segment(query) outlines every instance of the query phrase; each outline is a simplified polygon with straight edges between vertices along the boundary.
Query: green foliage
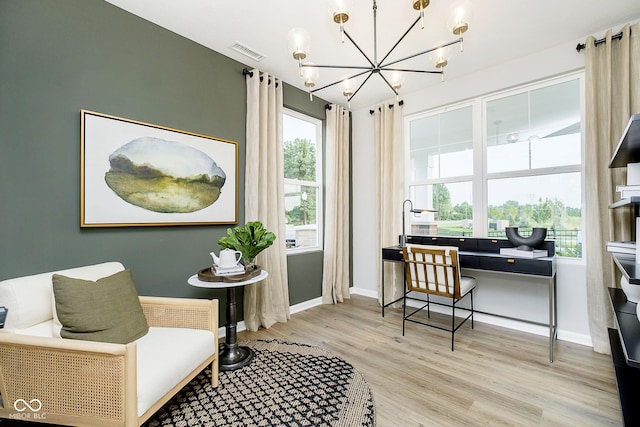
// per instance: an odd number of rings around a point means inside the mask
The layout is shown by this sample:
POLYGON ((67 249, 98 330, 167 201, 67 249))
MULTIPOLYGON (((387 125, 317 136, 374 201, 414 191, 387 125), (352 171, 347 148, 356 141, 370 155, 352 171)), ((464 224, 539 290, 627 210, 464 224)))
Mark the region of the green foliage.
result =
POLYGON ((284 141, 284 176, 288 179, 294 179, 310 181, 315 181, 316 177, 316 147, 309 140, 296 138, 294 141, 284 141))
POLYGON ((220 237, 218 244, 224 248, 228 248, 240 251, 245 262, 250 262, 262 251, 272 245, 276 238, 275 234, 266 230, 260 221, 247 222, 244 226, 237 226, 232 229, 230 228, 227 229, 227 236, 220 237))
POLYGON ((438 211, 438 220, 448 220, 453 219, 452 214, 451 200, 450 193, 446 186, 442 184, 433 184, 433 201, 435 209, 438 211))
MULTIPOLYGON (((292 141, 284 141, 284 176, 288 179, 294 179, 304 181, 316 181, 316 146, 307 139, 296 138, 292 141)), ((303 186, 301 190, 306 192, 308 197, 306 201, 301 201, 300 205, 293 208, 285 212, 288 224, 297 225, 312 224, 316 224, 316 208, 317 204, 316 195, 316 191, 310 186, 306 191, 303 186)))

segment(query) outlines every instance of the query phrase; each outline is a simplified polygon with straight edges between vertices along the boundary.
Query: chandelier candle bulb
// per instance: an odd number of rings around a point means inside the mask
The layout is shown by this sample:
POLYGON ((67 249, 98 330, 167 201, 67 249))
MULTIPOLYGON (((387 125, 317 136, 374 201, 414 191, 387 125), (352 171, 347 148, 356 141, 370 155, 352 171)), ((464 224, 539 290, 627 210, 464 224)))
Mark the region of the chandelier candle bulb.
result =
POLYGON ((428 6, 430 2, 430 0, 409 0, 412 4, 414 10, 418 10, 420 13, 421 29, 424 29, 424 11, 428 6))
POLYGON ((292 53, 293 58, 298 61, 300 76, 303 76, 302 66, 302 62, 306 57, 309 50, 309 42, 310 38, 308 33, 305 29, 301 28, 294 28, 288 32, 288 41, 289 49, 292 53))

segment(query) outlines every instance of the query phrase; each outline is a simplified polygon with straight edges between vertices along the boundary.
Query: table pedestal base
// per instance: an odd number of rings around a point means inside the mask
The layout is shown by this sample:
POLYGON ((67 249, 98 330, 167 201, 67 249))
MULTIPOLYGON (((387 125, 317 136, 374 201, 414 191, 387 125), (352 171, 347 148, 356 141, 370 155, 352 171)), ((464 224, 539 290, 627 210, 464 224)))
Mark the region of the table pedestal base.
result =
POLYGON ((219 371, 231 371, 242 367, 248 365, 253 358, 255 353, 250 347, 240 346, 236 343, 232 344, 222 343, 219 353, 219 371))

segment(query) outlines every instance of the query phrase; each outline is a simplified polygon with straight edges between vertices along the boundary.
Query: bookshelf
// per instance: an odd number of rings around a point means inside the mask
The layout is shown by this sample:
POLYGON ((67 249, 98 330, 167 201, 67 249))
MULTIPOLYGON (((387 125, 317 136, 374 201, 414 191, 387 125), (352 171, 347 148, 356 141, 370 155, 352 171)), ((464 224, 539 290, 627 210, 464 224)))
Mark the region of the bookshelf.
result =
MULTIPOLYGON (((640 323, 637 313, 637 304, 629 301, 622 290, 611 287, 609 291, 610 299, 615 316, 617 331, 609 330, 609 337, 615 374, 623 419, 625 425, 638 425, 640 418, 640 409, 636 404, 636 396, 640 395, 640 323)), ((627 167, 627 185, 640 185, 640 114, 635 114, 630 119, 614 152, 609 166, 610 168, 627 167)), ((640 269, 638 262, 638 255, 624 255, 611 253, 615 265, 632 286, 640 286, 640 269)), ((636 218, 640 217, 640 196, 624 198, 609 205, 611 209, 631 207, 633 211, 632 223, 633 239, 636 239, 636 233, 640 231, 635 229, 636 218)))

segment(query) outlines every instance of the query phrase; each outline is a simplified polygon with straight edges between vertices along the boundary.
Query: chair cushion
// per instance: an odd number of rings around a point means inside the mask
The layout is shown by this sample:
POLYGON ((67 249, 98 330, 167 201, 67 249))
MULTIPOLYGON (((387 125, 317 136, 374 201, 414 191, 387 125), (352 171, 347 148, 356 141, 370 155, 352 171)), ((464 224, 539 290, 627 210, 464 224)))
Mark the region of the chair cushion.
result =
POLYGON ((53 319, 22 329, 14 329, 10 332, 19 335, 25 335, 42 337, 53 338, 53 333, 52 329, 53 323, 53 319))
POLYGON ((135 286, 129 269, 108 276, 94 281, 72 278, 57 274, 53 274, 53 288, 58 318, 62 324, 61 337, 66 338, 125 344, 134 341, 147 333, 149 328, 140 304, 135 286))
POLYGON ((74 268, 4 280, 0 284, 0 302, 9 309, 4 329, 9 332, 15 329, 25 329, 49 320, 53 318, 52 305, 52 274, 57 273, 67 276, 93 280, 123 270, 123 265, 117 262, 109 262, 99 264, 74 268))
POLYGON ((476 279, 472 277, 466 276, 461 276, 460 281, 460 294, 461 298, 465 296, 465 295, 476 287, 476 279))
POLYGON ((151 327, 146 335, 136 341, 137 349, 137 380, 138 416, 143 415, 147 410, 208 358, 215 353, 215 336, 211 331, 194 329, 151 327))

